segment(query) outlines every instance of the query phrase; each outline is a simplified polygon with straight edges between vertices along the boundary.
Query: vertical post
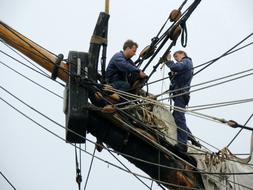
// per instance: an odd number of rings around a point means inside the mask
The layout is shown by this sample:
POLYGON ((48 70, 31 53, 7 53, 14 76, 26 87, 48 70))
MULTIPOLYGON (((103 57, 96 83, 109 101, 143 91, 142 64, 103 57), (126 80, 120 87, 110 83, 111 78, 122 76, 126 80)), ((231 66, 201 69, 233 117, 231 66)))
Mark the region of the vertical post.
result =
POLYGON ((105 0, 105 13, 108 14, 109 14, 109 1, 111 0, 105 0))

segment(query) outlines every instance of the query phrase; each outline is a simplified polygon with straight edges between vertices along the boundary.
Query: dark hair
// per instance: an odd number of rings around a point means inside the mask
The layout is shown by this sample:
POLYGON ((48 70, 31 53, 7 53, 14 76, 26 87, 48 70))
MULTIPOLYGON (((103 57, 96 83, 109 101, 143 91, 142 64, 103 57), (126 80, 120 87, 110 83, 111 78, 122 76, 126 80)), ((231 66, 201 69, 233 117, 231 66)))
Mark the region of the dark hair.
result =
POLYGON ((174 56, 177 54, 184 54, 186 58, 187 57, 188 57, 186 52, 181 50, 176 51, 173 55, 174 56))
POLYGON ((136 46, 138 49, 138 44, 132 40, 128 40, 124 43, 123 48, 123 50, 126 50, 128 48, 133 48, 131 47, 136 46))

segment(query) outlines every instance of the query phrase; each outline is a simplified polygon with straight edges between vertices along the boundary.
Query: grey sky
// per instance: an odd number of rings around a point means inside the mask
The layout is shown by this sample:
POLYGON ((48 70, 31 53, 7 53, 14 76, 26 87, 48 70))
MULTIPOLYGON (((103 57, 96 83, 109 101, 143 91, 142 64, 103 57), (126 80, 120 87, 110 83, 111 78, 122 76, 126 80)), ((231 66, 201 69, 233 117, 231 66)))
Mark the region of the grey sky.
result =
MULTIPOLYGON (((0 169, 11 181, 18 190, 35 190, 76 189, 75 174, 74 149, 70 146, 46 132, 13 110, 1 101, 0 104, 1 121, 0 128, 0 169)), ((67 59, 68 50, 88 51, 89 41, 98 15, 104 8, 104 0, 85 0, 62 1, 0 0, 0 19, 24 35, 56 54, 63 53, 67 59)), ((252 20, 253 16, 252 10, 253 4, 252 0, 208 0, 203 0, 188 21, 188 45, 186 50, 196 66, 218 56, 223 53, 249 34, 253 32, 252 20)), ((138 41, 140 47, 138 52, 150 43, 150 39, 155 36, 172 9, 177 8, 182 1, 174 0, 130 0, 126 1, 118 0, 111 0, 110 12, 109 31, 108 60, 116 52, 120 50, 124 41, 129 38, 138 41)), ((0 85, 4 87, 37 109, 64 125, 65 116, 62 111, 62 100, 47 92, 0 65, 0 85)), ((119 189, 123 190, 136 189, 147 189, 131 175, 118 170, 95 159, 87 189, 119 189)), ((198 92, 192 93, 190 105, 195 105, 248 98, 253 98, 252 81, 252 76, 220 86, 198 92)), ((253 46, 222 59, 209 68, 197 75, 193 80, 194 84, 240 71, 252 68, 252 54, 253 46)), ((226 126, 187 115, 188 125, 195 135, 219 148, 226 146, 239 129, 231 129, 226 126)), ((223 118, 235 120, 243 124, 252 113, 252 103, 202 111, 200 112, 223 118)), ((63 94, 63 88, 57 84, 29 70, 0 54, 0 60, 34 80, 59 94, 63 94)), ((0 96, 24 112, 49 129, 64 137, 66 132, 55 125, 22 105, 1 90, 0 96)), ((249 153, 250 132, 244 131, 231 147, 232 152, 239 153, 249 153)), ((83 153, 82 158, 83 181, 85 180, 91 157, 83 153)), ((12 189, 0 175, 0 190, 6 190, 12 189)), ((118 164, 110 155, 105 152, 95 154, 105 159, 118 164)), ((161 84, 150 86, 150 91, 156 94, 161 93, 161 84)), ((136 173, 144 174, 124 159, 120 159, 136 173)), ((158 70, 151 80, 162 78, 163 72, 158 70)), ((15 55, 4 46, 0 44, 1 50, 15 55)), ((87 144, 87 150, 92 152, 94 147, 92 144, 87 144)), ((179 42, 173 50, 182 49, 179 42)), ((253 120, 247 125, 253 127, 253 120)), ((166 82, 164 88, 168 88, 168 82, 166 82)), ((246 42, 253 42, 252 37, 246 42)), ((169 69, 165 69, 166 77, 169 69)), ((153 189, 160 189, 155 185, 153 189)), ((89 134, 90 139, 95 140, 89 134)), ((149 185, 151 181, 146 181, 149 185)))

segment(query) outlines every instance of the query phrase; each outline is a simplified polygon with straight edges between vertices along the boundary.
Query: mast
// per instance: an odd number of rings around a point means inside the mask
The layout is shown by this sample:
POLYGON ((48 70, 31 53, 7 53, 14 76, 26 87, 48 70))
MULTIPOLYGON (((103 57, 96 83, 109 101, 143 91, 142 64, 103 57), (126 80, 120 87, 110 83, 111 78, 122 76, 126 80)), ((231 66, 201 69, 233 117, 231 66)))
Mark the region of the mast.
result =
POLYGON ((105 0, 105 12, 101 12, 97 21, 90 43, 90 47, 88 52, 69 52, 68 64, 62 60, 63 56, 57 56, 19 33, 4 23, 0 21, 0 38, 8 44, 22 53, 62 80, 68 83, 66 88, 67 92, 66 107, 65 111, 66 117, 66 141, 76 143, 84 143, 86 139, 86 132, 90 133, 102 142, 108 145, 135 165, 147 174, 159 184, 169 188, 181 187, 181 189, 188 188, 204 189, 200 173, 190 166, 195 166, 195 161, 189 156, 179 152, 169 143, 162 138, 153 135, 157 133, 150 133, 154 139, 150 138, 149 133, 146 134, 146 126, 142 125, 135 120, 136 125, 129 124, 127 121, 129 116, 118 113, 110 114, 102 111, 106 102, 100 102, 95 96, 99 89, 95 88, 98 77, 98 60, 101 47, 103 47, 102 57, 104 57, 101 67, 104 68, 107 42, 107 35, 109 15, 109 0, 105 0), (92 102, 92 106, 88 103, 88 98, 92 102), (186 169, 191 171, 183 171, 186 169), (93 110, 92 108, 99 108, 93 110), (142 160, 147 162, 140 162, 142 160))
POLYGON ((68 80, 68 64, 67 64, 63 61, 62 60, 62 55, 58 56, 47 50, 34 42, 18 32, 6 24, 4 22, 0 21, 0 37, 3 41, 9 45, 22 53, 50 72, 51 73, 53 73, 58 70, 57 76, 66 83, 68 80), (55 69, 58 68, 60 69, 55 69))

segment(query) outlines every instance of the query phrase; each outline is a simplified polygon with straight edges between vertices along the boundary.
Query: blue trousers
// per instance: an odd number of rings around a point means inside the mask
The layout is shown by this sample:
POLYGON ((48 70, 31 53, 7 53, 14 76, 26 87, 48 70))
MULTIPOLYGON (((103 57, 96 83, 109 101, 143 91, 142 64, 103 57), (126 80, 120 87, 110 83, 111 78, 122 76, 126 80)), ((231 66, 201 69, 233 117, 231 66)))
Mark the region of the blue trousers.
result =
POLYGON ((131 86, 130 85, 127 81, 122 81, 118 80, 120 81, 114 81, 112 84, 113 88, 123 91, 128 91, 129 90, 131 86))
MULTIPOLYGON (((188 137, 188 133, 191 133, 189 129, 186 124, 186 122, 185 113, 183 112, 174 110, 173 113, 174 118, 177 125, 178 126, 177 131, 177 139, 179 143, 187 144, 188 137)), ((174 106, 182 108, 185 108, 189 101, 189 96, 180 96, 173 98, 174 104, 174 106)))

